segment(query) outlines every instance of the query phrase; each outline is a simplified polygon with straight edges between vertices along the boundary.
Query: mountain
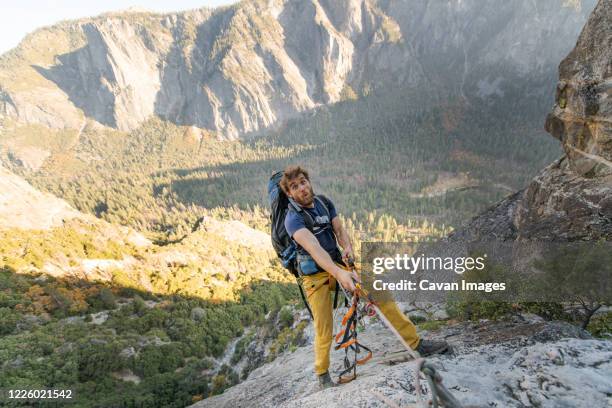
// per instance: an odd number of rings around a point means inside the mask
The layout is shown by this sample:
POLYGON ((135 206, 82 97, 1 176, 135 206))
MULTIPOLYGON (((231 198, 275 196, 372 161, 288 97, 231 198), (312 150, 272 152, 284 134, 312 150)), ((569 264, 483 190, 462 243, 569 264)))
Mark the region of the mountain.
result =
POLYGON ((548 83, 557 61, 567 52, 594 4, 593 0, 518 2, 504 3, 474 0, 442 2, 389 0, 312 0, 252 0, 213 10, 203 9, 170 14, 157 14, 137 11, 107 14, 92 18, 65 22, 30 33, 18 47, 0 57, 0 112, 8 121, 57 129, 82 129, 87 120, 122 131, 132 131, 152 116, 216 133, 219 137, 234 138, 278 124, 303 111, 385 89, 421 87, 434 97, 497 98, 523 92, 532 97, 547 97, 548 83))
POLYGON ((526 188, 514 194, 475 218, 464 228, 452 235, 451 239, 481 239, 566 241, 612 239, 612 141, 610 85, 612 78, 612 51, 610 44, 612 37, 609 27, 612 20, 612 3, 608 0, 601 0, 581 33, 576 46, 559 65, 559 80, 556 93, 556 102, 552 111, 546 118, 546 130, 561 142, 565 155, 546 168, 530 182, 526 188))
POLYGON ((594 2, 540 2, 452 1, 335 1, 245 1, 229 7, 165 14, 122 12, 62 23, 36 31, 0 59, 0 161, 40 189, 65 199, 78 210, 172 241, 189 232, 205 211, 231 206, 247 212, 265 205, 263 185, 271 173, 291 163, 301 163, 311 169, 319 190, 333 198, 346 217, 355 213, 355 226, 368 222, 369 214, 391 216, 400 224, 433 222, 439 230, 455 226, 523 186, 546 164, 558 157, 562 149, 550 138, 543 138, 542 119, 551 103, 558 61, 570 50, 594 2))

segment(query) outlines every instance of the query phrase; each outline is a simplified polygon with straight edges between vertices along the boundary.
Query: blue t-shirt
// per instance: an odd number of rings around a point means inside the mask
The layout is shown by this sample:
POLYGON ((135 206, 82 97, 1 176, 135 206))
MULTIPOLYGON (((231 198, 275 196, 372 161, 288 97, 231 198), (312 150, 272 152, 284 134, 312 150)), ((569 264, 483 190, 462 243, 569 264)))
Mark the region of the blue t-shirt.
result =
MULTIPOLYGON (((326 250, 332 257, 337 250, 337 245, 331 222, 337 215, 336 209, 332 202, 328 199, 329 220, 327 211, 319 200, 314 199, 315 208, 302 207, 304 211, 307 211, 311 216, 315 224, 319 223, 329 223, 329 227, 320 227, 314 226, 313 233, 319 242, 322 248, 326 250)), ((288 234, 292 237, 295 232, 306 227, 304 216, 291 209, 287 212, 284 224, 288 234)))

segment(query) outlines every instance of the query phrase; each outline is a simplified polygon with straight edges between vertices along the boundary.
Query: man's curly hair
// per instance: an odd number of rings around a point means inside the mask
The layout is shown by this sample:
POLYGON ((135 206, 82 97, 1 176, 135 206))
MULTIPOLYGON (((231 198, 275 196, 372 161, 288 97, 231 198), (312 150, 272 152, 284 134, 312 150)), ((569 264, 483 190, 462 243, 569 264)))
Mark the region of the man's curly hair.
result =
POLYGON ((298 177, 302 174, 309 182, 310 180, 308 171, 300 166, 291 166, 291 165, 284 168, 283 175, 279 183, 281 188, 287 195, 289 191, 289 185, 290 181, 298 177))

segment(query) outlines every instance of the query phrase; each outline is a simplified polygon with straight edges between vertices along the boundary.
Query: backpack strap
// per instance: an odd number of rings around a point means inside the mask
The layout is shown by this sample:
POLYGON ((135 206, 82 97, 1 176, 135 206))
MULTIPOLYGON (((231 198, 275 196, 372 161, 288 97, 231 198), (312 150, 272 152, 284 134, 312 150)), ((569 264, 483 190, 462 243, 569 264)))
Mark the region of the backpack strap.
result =
POLYGON ((325 210, 327 215, 330 222, 331 224, 331 220, 329 207, 331 206, 331 202, 326 196, 322 195, 315 195, 315 200, 321 204, 325 210))
POLYGON ((288 207, 289 210, 292 210, 301 215, 304 220, 305 225, 308 230, 312 232, 313 232, 315 224, 315 222, 311 215, 306 211, 298 204, 292 199, 290 197, 288 207))
MULTIPOLYGON (((304 209, 292 199, 288 198, 289 202, 288 207, 289 210, 292 210, 301 215, 304 220, 305 226, 310 232, 314 233, 314 227, 320 225, 328 225, 326 224, 316 224, 316 223, 312 216, 308 211, 304 211, 304 209)), ((331 214, 329 209, 331 205, 331 201, 323 195, 315 195, 314 198, 324 209, 328 218, 330 227, 333 232, 333 227, 331 221, 331 214)))

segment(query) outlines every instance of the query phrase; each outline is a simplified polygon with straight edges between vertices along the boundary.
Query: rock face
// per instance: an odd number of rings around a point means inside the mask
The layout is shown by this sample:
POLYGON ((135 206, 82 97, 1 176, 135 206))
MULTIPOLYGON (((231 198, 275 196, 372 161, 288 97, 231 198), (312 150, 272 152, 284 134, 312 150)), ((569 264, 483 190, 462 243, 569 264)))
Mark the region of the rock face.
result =
POLYGON ((352 0, 252 0, 213 10, 204 9, 172 14, 125 12, 58 24, 31 34, 18 47, 0 58, 0 116, 22 123, 37 124, 56 129, 78 129, 86 118, 120 130, 132 130, 153 114, 179 124, 210 130, 229 138, 265 128, 305 110, 364 94, 374 88, 423 85, 436 95, 460 94, 465 97, 498 97, 518 90, 522 83, 539 84, 529 91, 546 95, 555 64, 568 51, 593 4, 593 0, 560 3, 556 0, 513 2, 470 0, 445 2, 352 0))
POLYGON ((611 0, 600 0, 582 31, 575 47, 559 66, 559 80, 554 108, 546 120, 546 131, 561 141, 565 155, 542 171, 524 190, 514 194, 471 221, 468 226, 452 235, 450 239, 465 239, 469 240, 493 238, 502 240, 533 239, 552 241, 566 241, 612 239, 612 6, 611 0))
MULTIPOLYGON (((529 406, 554 407, 603 407, 611 389, 608 378, 612 373, 612 344, 608 341, 590 339, 587 333, 566 323, 488 322, 460 324, 444 328, 427 336, 447 339, 455 348, 455 355, 428 358, 438 369, 445 385, 464 406, 524 407, 529 406)), ((343 407, 348 406, 378 407, 393 406, 387 401, 399 406, 412 406, 416 401, 413 366, 399 351, 403 348, 380 323, 372 323, 359 335, 362 343, 374 348, 374 358, 358 368, 358 376, 356 380, 340 387, 319 391, 312 368, 312 344, 286 354, 252 372, 246 381, 227 390, 222 394, 199 402, 193 407, 237 407, 258 406, 301 407, 343 407)), ((331 372, 333 376, 341 370, 343 352, 332 352, 331 372)))

